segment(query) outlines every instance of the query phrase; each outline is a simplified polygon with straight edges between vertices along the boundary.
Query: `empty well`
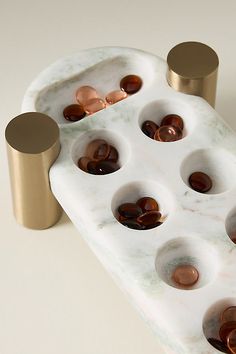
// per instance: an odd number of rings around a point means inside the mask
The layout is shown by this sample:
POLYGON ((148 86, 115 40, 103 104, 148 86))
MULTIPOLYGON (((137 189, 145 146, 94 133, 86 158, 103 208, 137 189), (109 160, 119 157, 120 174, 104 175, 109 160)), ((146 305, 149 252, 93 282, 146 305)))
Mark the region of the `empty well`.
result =
POLYGON ((183 138, 190 134, 194 128, 196 118, 192 108, 187 104, 177 100, 165 99, 160 99, 162 100, 157 100, 150 103, 146 105, 140 113, 139 122, 140 130, 145 120, 150 120, 154 122, 159 125, 160 125, 162 119, 167 115, 171 114, 175 114, 180 115, 184 122, 183 138))
POLYGON ((182 289, 182 287, 178 287, 172 280, 172 275, 175 268, 180 265, 192 265, 197 269, 199 273, 199 277, 198 282, 190 289, 195 289, 200 288, 204 286, 213 281, 216 275, 218 268, 218 258, 216 252, 206 241, 192 237, 180 237, 169 241, 158 251, 156 259, 156 269, 158 274, 162 280, 170 286, 182 289))
POLYGON ((94 87, 97 91, 100 97, 104 99, 107 94, 112 91, 120 88, 119 84, 121 79, 126 75, 133 74, 140 76, 143 82, 143 85, 136 95, 152 82, 154 73, 152 63, 144 57, 135 53, 131 56, 121 55, 100 62, 83 71, 79 65, 77 71, 81 70, 81 73, 61 82, 52 85, 39 92, 35 105, 37 111, 47 114, 55 119, 60 124, 72 124, 63 118, 63 109, 67 106, 73 103, 76 103, 75 95, 76 91, 80 86, 87 85, 94 87))
MULTIPOLYGON (((78 165, 78 159, 83 156, 85 156, 86 146, 92 141, 96 139, 103 139, 111 145, 115 147, 119 154, 118 164, 119 164, 121 169, 130 158, 130 147, 126 140, 119 134, 109 130, 102 129, 100 130, 94 130, 88 131, 81 135, 73 145, 71 154, 73 160, 77 167, 78 165)), ((79 167, 77 168, 84 173, 79 167)))
POLYGON ((236 160, 234 156, 226 150, 222 149, 214 148, 216 149, 201 149, 194 152, 187 156, 183 162, 181 166, 181 175, 183 180, 185 184, 191 188, 188 181, 190 175, 194 172, 203 172, 209 176, 212 180, 213 185, 211 189, 206 194, 215 194, 222 193, 234 187, 236 183, 236 160))
POLYGON ((111 208, 114 216, 117 217, 117 210, 120 205, 127 202, 130 203, 135 203, 139 199, 143 197, 151 197, 155 199, 159 205, 159 209, 163 217, 164 223, 172 209, 174 204, 173 198, 166 188, 157 182, 150 180, 143 181, 137 181, 129 183, 120 188, 115 194, 112 200, 111 208))

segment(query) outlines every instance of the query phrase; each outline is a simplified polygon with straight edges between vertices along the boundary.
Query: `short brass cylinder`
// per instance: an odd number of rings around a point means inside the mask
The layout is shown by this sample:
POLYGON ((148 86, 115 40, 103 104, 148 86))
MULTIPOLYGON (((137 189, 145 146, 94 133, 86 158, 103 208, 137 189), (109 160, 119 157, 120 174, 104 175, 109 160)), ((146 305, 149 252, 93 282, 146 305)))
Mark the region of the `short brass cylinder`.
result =
POLYGON ((208 103, 214 107, 215 103, 217 83, 217 78, 219 62, 218 56, 214 50, 205 44, 198 42, 183 42, 172 48, 168 54, 167 59, 168 68, 167 75, 167 80, 170 86, 176 90, 185 93, 203 97, 208 103))
POLYGON ((59 128, 55 121, 45 114, 34 112, 29 112, 20 115, 11 120, 6 128, 5 134, 7 145, 8 160, 12 193, 14 213, 17 221, 26 227, 39 230, 48 228, 56 223, 60 218, 62 211, 61 207, 51 192, 49 178, 49 169, 58 156, 60 151, 59 128))

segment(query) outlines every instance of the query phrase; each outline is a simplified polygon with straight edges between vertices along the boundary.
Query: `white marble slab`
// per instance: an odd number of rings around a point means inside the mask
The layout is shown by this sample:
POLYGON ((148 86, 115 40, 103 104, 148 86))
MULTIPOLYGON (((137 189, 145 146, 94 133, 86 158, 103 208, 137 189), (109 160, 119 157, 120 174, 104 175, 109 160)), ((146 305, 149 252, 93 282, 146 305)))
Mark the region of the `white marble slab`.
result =
POLYGON ((39 75, 26 92, 21 111, 38 111, 48 114, 58 122, 61 132, 61 154, 50 170, 50 178, 52 191, 66 212, 94 252, 119 285, 127 294, 146 322, 151 326, 167 353, 190 354, 205 354, 220 353, 207 342, 204 333, 211 337, 216 327, 214 317, 221 306, 235 303, 236 287, 235 273, 236 261, 236 246, 229 238, 226 231, 235 226, 236 218, 236 136, 210 105, 201 98, 176 92, 166 83, 166 62, 159 57, 134 49, 114 47, 104 47, 81 52, 58 61, 39 75), (75 89, 84 84, 93 86, 103 95, 119 87, 120 78, 128 74, 136 74, 142 77, 144 85, 138 93, 79 122, 69 123, 64 120, 62 113, 64 106, 74 102, 75 89), (157 228, 145 231, 132 230, 123 226, 115 219, 113 212, 121 202, 136 200, 144 195, 153 196, 160 202, 161 210, 167 217, 165 222, 157 228), (110 175, 96 176, 85 173, 76 166, 76 162, 83 153, 86 143, 94 138, 104 138, 116 146, 120 154, 121 169, 110 175), (150 139, 142 133, 140 126, 145 119, 158 120, 168 113, 176 113, 183 117, 185 124, 185 138, 173 143, 162 143, 150 139), (200 270, 200 279, 194 290, 181 290, 169 285, 171 281, 169 275, 173 266, 183 260, 193 263, 200 270), (189 173, 202 169, 212 177, 215 187, 207 194, 200 194, 190 189, 187 183, 189 173))

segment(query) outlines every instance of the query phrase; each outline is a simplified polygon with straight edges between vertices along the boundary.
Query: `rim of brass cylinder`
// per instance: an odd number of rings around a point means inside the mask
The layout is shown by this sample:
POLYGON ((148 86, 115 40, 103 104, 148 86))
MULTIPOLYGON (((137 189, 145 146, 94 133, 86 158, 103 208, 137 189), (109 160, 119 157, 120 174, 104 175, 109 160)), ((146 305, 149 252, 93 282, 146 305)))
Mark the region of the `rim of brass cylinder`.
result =
POLYGON ((184 93, 201 96, 205 99, 214 107, 215 103, 216 90, 218 69, 219 65, 219 59, 215 51, 207 45, 200 42, 191 41, 178 44, 169 51, 167 58, 168 69, 167 72, 167 80, 170 86, 176 90, 184 93))
POLYGON ((51 191, 49 177, 49 169, 59 155, 60 149, 60 142, 59 138, 60 134, 59 128, 56 122, 51 118, 44 114, 36 112, 28 112, 20 115, 11 120, 6 128, 5 135, 7 146, 8 157, 14 212, 15 216, 18 222, 26 227, 33 229, 45 229, 55 224, 60 218, 62 211, 60 206, 51 191))

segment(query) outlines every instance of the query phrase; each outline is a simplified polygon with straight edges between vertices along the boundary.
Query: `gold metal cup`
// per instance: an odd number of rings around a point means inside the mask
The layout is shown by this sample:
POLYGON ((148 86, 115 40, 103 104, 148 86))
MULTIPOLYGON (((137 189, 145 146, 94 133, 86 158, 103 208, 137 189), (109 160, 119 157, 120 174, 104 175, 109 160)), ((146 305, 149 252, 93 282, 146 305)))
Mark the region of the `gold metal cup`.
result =
POLYGON ((6 139, 13 203, 14 213, 18 222, 26 227, 33 229, 45 229, 55 224, 60 218, 62 211, 61 207, 51 192, 48 172, 51 166, 58 156, 60 151, 59 130, 58 126, 55 121, 45 114, 34 112, 29 112, 20 115, 11 120, 6 128, 5 135, 6 139))
POLYGON ((168 54, 167 59, 168 68, 167 75, 167 80, 170 86, 176 90, 185 93, 200 96, 207 100, 210 105, 215 106, 216 91, 217 83, 217 78, 219 62, 218 56, 214 50, 205 44, 198 42, 183 42, 172 48, 168 54))

